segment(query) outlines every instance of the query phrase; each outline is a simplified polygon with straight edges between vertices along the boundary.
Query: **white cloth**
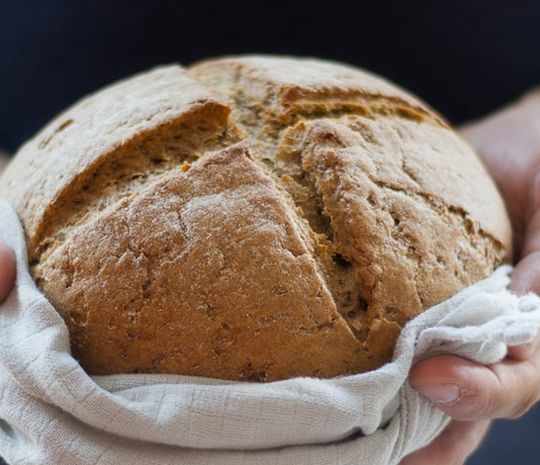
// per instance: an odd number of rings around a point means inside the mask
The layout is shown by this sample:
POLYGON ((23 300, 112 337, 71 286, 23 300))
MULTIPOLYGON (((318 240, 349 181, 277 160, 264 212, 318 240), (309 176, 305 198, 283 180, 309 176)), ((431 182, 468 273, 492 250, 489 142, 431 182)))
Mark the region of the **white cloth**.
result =
POLYGON ((230 382, 172 375, 126 375, 99 377, 89 377, 70 355, 68 333, 62 319, 37 289, 27 271, 23 233, 16 215, 5 202, 0 201, 0 239, 17 251, 18 269, 16 288, 0 308, 0 454, 11 464, 84 465, 171 465, 175 464, 206 465, 296 465, 395 464, 405 455, 430 442, 450 420, 407 384, 407 375, 413 361, 428 355, 448 352, 463 355, 481 363, 493 363, 505 356, 507 346, 532 341, 540 324, 540 301, 534 294, 519 298, 506 291, 510 267, 499 269, 488 279, 473 286, 422 314, 407 325, 400 337, 393 361, 379 369, 368 373, 331 379, 300 378, 264 384, 230 382))

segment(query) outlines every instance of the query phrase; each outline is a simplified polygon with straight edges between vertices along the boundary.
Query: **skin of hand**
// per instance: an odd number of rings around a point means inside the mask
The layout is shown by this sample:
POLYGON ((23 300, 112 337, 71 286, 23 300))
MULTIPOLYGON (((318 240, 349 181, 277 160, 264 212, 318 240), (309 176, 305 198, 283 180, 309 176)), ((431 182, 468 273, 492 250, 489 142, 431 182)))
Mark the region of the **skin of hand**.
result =
MULTIPOLYGON (((12 288, 15 283, 15 257, 10 249, 4 244, 0 243, 0 303, 2 303, 10 293, 12 288)), ((0 148, 0 176, 7 163, 9 158, 0 148)))
MULTIPOLYGON (((2 303, 8 296, 14 284, 16 272, 15 263, 15 258, 13 252, 4 244, 0 243, 0 303, 2 303)), ((9 159, 5 153, 0 148, 0 176, 9 159)))
MULTIPOLYGON (((500 418, 515 419, 527 412, 540 398, 540 336, 533 343, 509 348, 507 357, 499 363, 486 367, 452 355, 432 357, 418 363, 411 371, 409 379, 412 385, 428 398, 439 408, 453 418, 448 427, 432 443, 402 460, 399 465, 462 465, 480 444, 488 428, 491 419, 500 418)), ((506 202, 513 227, 515 243, 515 266, 510 287, 517 293, 534 292, 540 295, 540 91, 537 91, 483 119, 461 128, 461 134, 477 150, 497 184, 506 202)))
POLYGON ((15 259, 12 251, 5 245, 0 243, 0 303, 2 303, 8 296, 14 284, 16 272, 15 259))

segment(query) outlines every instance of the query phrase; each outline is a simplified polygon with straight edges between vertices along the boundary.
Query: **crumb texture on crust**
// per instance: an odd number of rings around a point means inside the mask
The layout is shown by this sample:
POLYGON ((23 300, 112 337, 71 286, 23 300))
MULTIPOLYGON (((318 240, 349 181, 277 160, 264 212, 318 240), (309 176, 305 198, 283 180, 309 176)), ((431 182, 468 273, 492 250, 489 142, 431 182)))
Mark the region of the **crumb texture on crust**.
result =
POLYGON ((88 373, 176 373, 239 380, 270 381, 297 376, 330 377, 372 370, 389 361, 401 327, 415 315, 489 274, 511 256, 510 224, 496 187, 471 149, 424 103, 385 80, 364 71, 322 60, 248 56, 204 61, 185 70, 175 65, 155 69, 111 86, 73 105, 23 146, 0 180, 0 194, 13 204, 22 219, 28 243, 31 271, 37 283, 61 314, 70 330, 72 350, 88 373))

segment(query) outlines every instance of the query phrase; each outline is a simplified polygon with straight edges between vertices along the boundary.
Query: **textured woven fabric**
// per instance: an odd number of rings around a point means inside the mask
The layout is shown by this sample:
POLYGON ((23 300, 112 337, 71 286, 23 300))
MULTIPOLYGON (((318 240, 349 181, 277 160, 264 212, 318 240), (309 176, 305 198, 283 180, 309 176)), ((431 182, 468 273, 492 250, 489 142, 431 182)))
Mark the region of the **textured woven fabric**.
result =
POLYGON ((208 465, 272 464, 295 465, 396 464, 405 455, 430 442, 450 420, 409 386, 407 379, 409 368, 419 358, 440 353, 456 353, 482 363, 492 363, 505 357, 507 346, 532 341, 540 324, 540 301, 534 294, 518 298, 507 291, 510 267, 502 267, 486 280, 471 286, 447 301, 428 310, 407 325, 398 342, 393 361, 379 369, 368 373, 331 379, 298 378, 266 384, 241 383, 171 375, 120 375, 101 377, 89 377, 71 356, 67 328, 60 317, 35 286, 26 268, 24 237, 17 216, 5 202, 0 201, 0 238, 16 251, 18 263, 17 286, 0 309, 0 453, 10 464, 103 465, 203 464, 208 465))

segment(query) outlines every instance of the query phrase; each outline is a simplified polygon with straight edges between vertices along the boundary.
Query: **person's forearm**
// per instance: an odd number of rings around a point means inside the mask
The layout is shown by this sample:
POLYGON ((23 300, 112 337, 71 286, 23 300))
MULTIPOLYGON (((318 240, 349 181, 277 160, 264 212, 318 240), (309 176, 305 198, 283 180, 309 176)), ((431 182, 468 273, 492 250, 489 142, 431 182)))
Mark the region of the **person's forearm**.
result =
MULTIPOLYGON (((478 120, 466 124, 459 129, 463 137, 476 149, 499 184, 507 184, 507 175, 513 175, 525 178, 531 171, 529 166, 525 164, 523 169, 515 173, 508 172, 508 164, 521 169, 521 165, 514 166, 516 153, 524 152, 526 156, 531 156, 529 152, 537 152, 540 145, 540 87, 537 87, 524 95, 520 98, 497 111, 478 120)), ((503 193, 512 196, 514 192, 503 193)), ((516 183, 521 186, 521 182, 516 183)))
POLYGON ((461 134, 476 149, 499 186, 506 202, 513 225, 517 259, 521 258, 524 247, 526 229, 531 227, 530 221, 533 214, 540 210, 540 198, 537 193, 540 179, 540 87, 528 93, 521 98, 502 109, 484 118, 466 125, 460 129, 461 134))

